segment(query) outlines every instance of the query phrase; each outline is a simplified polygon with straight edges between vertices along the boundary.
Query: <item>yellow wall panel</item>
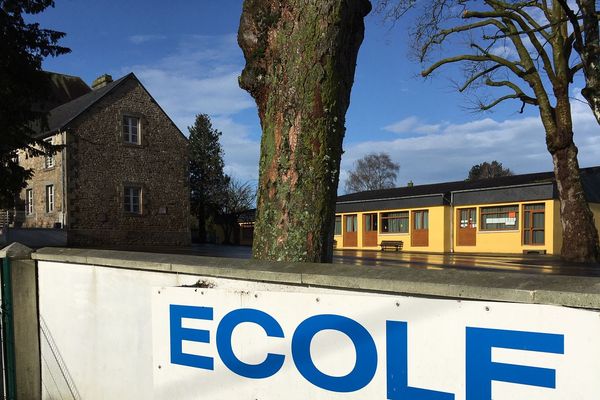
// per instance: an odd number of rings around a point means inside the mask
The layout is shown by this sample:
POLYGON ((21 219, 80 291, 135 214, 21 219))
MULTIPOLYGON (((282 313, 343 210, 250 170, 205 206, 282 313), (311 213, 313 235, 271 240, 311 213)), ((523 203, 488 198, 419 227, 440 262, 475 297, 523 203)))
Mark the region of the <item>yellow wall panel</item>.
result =
MULTIPOLYGON (((454 252, 500 253, 523 253, 524 250, 545 251, 549 254, 554 254, 555 250, 555 229, 554 229, 556 217, 555 212, 555 200, 545 200, 547 201, 522 202, 518 202, 495 204, 475 205, 469 207, 477 209, 477 221, 476 246, 457 246, 455 241, 454 252), (539 204, 542 203, 545 205, 545 241, 544 245, 523 245, 523 205, 528 204, 539 204), (509 206, 512 205, 519 205, 519 217, 518 228, 514 230, 503 230, 493 231, 481 230, 481 208, 493 207, 509 206)), ((455 239, 458 233, 458 227, 454 226, 455 239)), ((455 221, 457 220, 458 210, 455 210, 455 221)))
POLYGON ((437 206, 420 208, 377 211, 337 214, 342 216, 342 221, 346 215, 356 214, 358 217, 357 247, 348 247, 344 242, 343 235, 335 235, 333 239, 337 241, 337 248, 362 249, 380 249, 379 244, 383 240, 403 241, 403 249, 407 251, 443 252, 449 250, 449 229, 447 219, 450 214, 448 206, 437 206), (377 241, 377 246, 363 247, 364 218, 364 214, 378 213, 379 225, 380 230, 381 218, 381 213, 404 211, 409 211, 409 221, 410 227, 409 232, 412 232, 413 223, 413 219, 412 211, 429 210, 429 231, 428 246, 413 246, 411 242, 411 233, 382 233, 378 232, 377 241))
MULTIPOLYGON (((560 254, 562 242, 562 230, 560 222, 560 202, 556 200, 546 200, 545 201, 519 202, 475 205, 460 207, 438 206, 432 207, 362 212, 338 214, 344 216, 354 214, 358 215, 357 247, 349 247, 344 244, 343 235, 335 235, 334 238, 337 242, 337 248, 368 250, 377 250, 382 240, 404 241, 404 251, 443 252, 492 253, 522 253, 527 250, 540 251, 545 251, 549 254, 560 254), (413 246, 411 242, 411 233, 385 233, 378 232, 377 240, 378 246, 366 247, 362 246, 364 227, 364 214, 371 213, 378 213, 379 229, 381 225, 381 213, 405 211, 409 211, 410 232, 412 232, 414 224, 412 211, 429 210, 429 246, 413 246), (481 208, 509 205, 519 205, 518 229, 502 231, 481 231, 481 208), (546 242, 542 245, 523 245, 523 206, 527 204, 541 204, 545 205, 545 228, 544 236, 546 242), (476 246, 457 246, 457 240, 458 228, 457 223, 459 210, 465 208, 477 208, 477 221, 476 246)), ((600 232, 600 204, 593 202, 590 206, 595 217, 596 225, 600 232)))

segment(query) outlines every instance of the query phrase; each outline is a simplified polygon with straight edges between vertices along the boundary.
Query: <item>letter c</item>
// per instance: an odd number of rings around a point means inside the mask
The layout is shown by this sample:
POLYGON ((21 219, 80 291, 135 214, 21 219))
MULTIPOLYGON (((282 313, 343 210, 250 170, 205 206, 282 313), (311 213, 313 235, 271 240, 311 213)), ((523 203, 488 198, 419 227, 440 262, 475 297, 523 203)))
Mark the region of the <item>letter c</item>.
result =
POLYGON ((248 364, 243 362, 236 357, 232 349, 231 341, 233 331, 239 324, 247 322, 257 324, 263 328, 268 337, 274 337, 283 338, 284 334, 282 329, 278 322, 270 315, 262 311, 254 309, 238 309, 228 313, 221 321, 217 329, 216 338, 217 349, 220 357, 224 364, 233 372, 239 375, 247 378, 258 379, 267 378, 273 375, 279 371, 283 364, 285 356, 280 354, 268 353, 266 358, 261 364, 248 364))

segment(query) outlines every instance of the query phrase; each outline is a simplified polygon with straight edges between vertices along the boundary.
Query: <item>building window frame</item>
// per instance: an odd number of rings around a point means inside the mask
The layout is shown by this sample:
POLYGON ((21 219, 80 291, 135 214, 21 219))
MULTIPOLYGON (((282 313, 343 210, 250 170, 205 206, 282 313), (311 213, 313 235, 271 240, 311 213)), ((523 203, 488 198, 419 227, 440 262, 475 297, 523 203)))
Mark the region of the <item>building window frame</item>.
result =
POLYGON ((33 189, 26 189, 25 204, 25 213, 28 217, 29 216, 33 215, 33 189))
POLYGON ((429 210, 414 210, 412 214, 413 214, 413 230, 429 230, 429 210))
POLYGON ((128 114, 124 114, 121 121, 122 131, 122 139, 124 143, 132 145, 141 145, 141 117, 139 116, 128 114))
POLYGON ((519 231, 519 204, 509 204, 507 205, 480 207, 479 217, 479 230, 482 232, 519 231), (488 218, 493 218, 489 216, 493 216, 495 222, 488 222, 488 218), (504 227, 501 226, 501 220, 504 220, 504 227), (507 224, 507 222, 513 222, 513 224, 507 224), (491 228, 490 225, 496 225, 491 228))
POLYGON ((353 233, 358 232, 358 215, 356 214, 350 214, 345 216, 345 232, 348 233, 353 233))
POLYGON ((342 216, 340 215, 336 215, 335 218, 335 224, 334 235, 342 235, 342 216))
POLYGON ((522 244, 529 246, 545 246, 545 203, 532 203, 523 205, 523 213, 522 244), (542 224, 541 228, 536 226, 536 215, 541 214, 542 218, 541 217, 542 224), (536 237, 536 232, 542 232, 542 242, 538 243, 534 242, 536 237))
MULTIPOLYGON (((44 168, 46 169, 50 169, 55 167, 55 155, 53 154, 45 154, 44 157, 44 168)), ((45 139, 43 140, 51 145, 53 145, 53 138, 51 137, 45 139)))
POLYGON ((141 186, 135 185, 125 185, 123 192, 123 209, 125 213, 132 215, 142 215, 143 210, 142 207, 143 191, 141 186))
POLYGON ((409 211, 393 211, 391 212, 380 213, 380 224, 379 233, 384 234, 408 234, 410 227, 410 215, 409 211))
POLYGON ((46 185, 45 189, 46 201, 46 213, 50 213, 54 212, 55 198, 55 194, 54 185, 50 184, 52 185, 46 185))

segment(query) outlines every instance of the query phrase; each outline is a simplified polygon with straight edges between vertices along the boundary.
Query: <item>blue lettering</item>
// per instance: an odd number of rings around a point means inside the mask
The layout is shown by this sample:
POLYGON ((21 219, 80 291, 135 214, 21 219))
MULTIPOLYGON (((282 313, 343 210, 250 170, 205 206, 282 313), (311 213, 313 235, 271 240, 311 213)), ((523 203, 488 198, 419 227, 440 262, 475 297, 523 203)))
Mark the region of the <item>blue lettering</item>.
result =
POLYGON ((364 387, 372 380, 377 368, 377 352, 375 344, 369 332, 357 322, 349 318, 337 315, 317 315, 307 319, 298 326, 292 338, 292 354, 295 365, 304 378, 320 388, 336 392, 350 392, 358 390, 364 387), (324 330, 336 330, 342 332, 350 338, 356 350, 356 362, 352 371, 345 376, 340 377, 330 376, 323 373, 315 366, 311 358, 310 349, 311 341, 316 334, 324 330))
POLYGON ((270 315, 262 311, 254 309, 239 309, 230 312, 222 319, 217 329, 216 342, 219 355, 224 364, 233 372, 241 376, 254 379, 260 379, 270 377, 279 371, 283 364, 285 356, 280 354, 276 354, 268 353, 266 359, 261 363, 256 365, 244 363, 237 358, 233 352, 231 344, 232 334, 236 326, 245 322, 255 323, 263 328, 268 337, 274 337, 283 338, 284 334, 282 329, 278 322, 270 315))
POLYGON ((408 369, 407 360, 408 356, 407 351, 408 344, 407 331, 407 323, 399 321, 386 321, 386 340, 387 374, 387 399, 394 400, 398 399, 407 400, 454 400, 454 394, 424 389, 412 387, 408 386, 408 369))
POLYGON ((564 354, 564 335, 529 332, 466 327, 466 400, 492 400, 491 381, 498 381, 550 388, 556 388, 555 370, 551 369, 525 366, 492 362, 492 347, 559 354, 564 354))
POLYGON ((209 332, 205 330, 183 328, 181 323, 183 318, 199 319, 204 320, 213 320, 213 308, 207 307, 199 307, 170 304, 170 339, 171 363, 186 366, 209 370, 213 370, 214 366, 213 358, 209 357, 183 353, 182 346, 182 341, 193 341, 203 343, 209 343, 209 332))

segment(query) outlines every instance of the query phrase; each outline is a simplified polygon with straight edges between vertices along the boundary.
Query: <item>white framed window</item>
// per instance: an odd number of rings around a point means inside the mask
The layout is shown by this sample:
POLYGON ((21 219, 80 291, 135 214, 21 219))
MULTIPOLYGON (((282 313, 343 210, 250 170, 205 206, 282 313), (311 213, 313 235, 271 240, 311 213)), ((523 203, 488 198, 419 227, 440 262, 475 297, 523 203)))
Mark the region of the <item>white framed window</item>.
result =
MULTIPOLYGON (((44 165, 46 169, 53 168, 55 165, 55 159, 54 154, 49 154, 51 155, 45 155, 44 158, 44 165)), ((52 138, 48 138, 44 141, 52 145, 53 144, 53 140, 52 138)))
POLYGON ((54 185, 47 185, 46 188, 46 212, 49 213, 54 211, 54 185))
POLYGON ((141 144, 140 137, 140 120, 138 117, 128 116, 123 116, 123 138, 124 142, 132 144, 141 144))
POLYGON ((140 187, 132 186, 126 186, 124 189, 124 211, 128 213, 137 214, 141 214, 142 209, 141 206, 142 195, 142 191, 140 187))
POLYGON ((25 211, 26 215, 32 215, 33 213, 33 190, 31 189, 27 189, 26 192, 25 211))

